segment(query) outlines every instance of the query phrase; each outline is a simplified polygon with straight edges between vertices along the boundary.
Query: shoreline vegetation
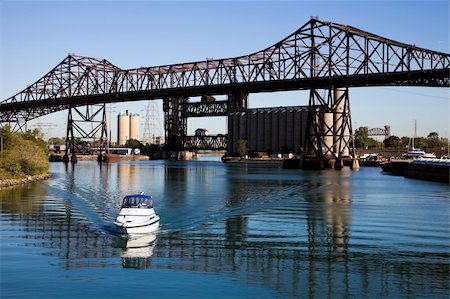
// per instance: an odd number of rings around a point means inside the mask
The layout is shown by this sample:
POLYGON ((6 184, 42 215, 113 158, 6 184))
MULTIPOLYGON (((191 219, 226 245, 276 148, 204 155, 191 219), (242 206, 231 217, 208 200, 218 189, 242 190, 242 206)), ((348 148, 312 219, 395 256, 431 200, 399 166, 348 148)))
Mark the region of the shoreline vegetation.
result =
POLYGON ((51 176, 49 172, 50 165, 47 144, 42 137, 42 133, 37 129, 24 132, 13 132, 9 126, 0 128, 0 141, 1 145, 0 162, 0 187, 6 187, 23 184, 39 180, 47 179, 51 176))

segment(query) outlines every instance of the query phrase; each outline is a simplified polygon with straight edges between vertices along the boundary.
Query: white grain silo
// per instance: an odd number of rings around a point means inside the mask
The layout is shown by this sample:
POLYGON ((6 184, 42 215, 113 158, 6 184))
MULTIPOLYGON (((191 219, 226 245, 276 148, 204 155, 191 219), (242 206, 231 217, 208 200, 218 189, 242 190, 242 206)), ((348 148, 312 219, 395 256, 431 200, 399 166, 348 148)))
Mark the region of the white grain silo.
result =
POLYGON ((129 132, 129 139, 131 139, 140 140, 139 135, 139 114, 135 114, 131 113, 130 115, 129 132))
POLYGON ((130 116, 128 113, 128 109, 125 114, 121 112, 118 116, 118 146, 125 145, 126 141, 130 139, 130 116))

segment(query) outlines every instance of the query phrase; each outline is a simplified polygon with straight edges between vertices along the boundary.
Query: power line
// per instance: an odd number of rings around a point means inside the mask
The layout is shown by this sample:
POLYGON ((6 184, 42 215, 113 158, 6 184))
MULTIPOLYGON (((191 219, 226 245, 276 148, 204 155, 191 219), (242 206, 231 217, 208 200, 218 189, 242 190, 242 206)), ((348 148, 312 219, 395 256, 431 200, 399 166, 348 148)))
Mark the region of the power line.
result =
POLYGON ((162 133, 161 124, 161 119, 158 107, 156 101, 150 99, 147 104, 146 111, 144 129, 143 136, 142 140, 144 144, 146 143, 151 144, 155 144, 157 137, 161 137, 161 131, 162 133))
POLYGON ((404 93, 411 94, 415 95, 428 97, 432 98, 445 99, 445 100, 449 99, 449 97, 445 97, 441 96, 431 95, 415 92, 399 89, 386 88, 382 88, 385 90, 392 91, 400 93, 404 93))

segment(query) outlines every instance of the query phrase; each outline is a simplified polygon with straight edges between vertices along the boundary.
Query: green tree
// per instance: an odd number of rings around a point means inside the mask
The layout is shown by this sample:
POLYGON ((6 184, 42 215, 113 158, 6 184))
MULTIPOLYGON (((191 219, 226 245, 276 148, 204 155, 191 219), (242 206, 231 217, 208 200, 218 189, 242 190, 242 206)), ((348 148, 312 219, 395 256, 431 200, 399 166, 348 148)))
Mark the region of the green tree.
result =
POLYGON ((243 155, 247 154, 247 140, 243 139, 239 139, 236 144, 237 148, 237 151, 241 156, 245 156, 243 155))
POLYGON ((4 149, 2 153, 2 159, 0 165, 0 178, 19 177, 48 173, 49 165, 47 145, 42 138, 42 134, 37 130, 29 131, 22 133, 13 132, 7 127, 3 127, 0 132, 4 140, 4 149))
POLYGON ((437 132, 431 132, 427 137, 427 144, 429 148, 433 148, 442 146, 442 141, 441 141, 437 132))
POLYGON ((127 140, 124 146, 126 147, 137 148, 142 148, 143 146, 143 144, 139 141, 135 139, 131 139, 127 140))
POLYGON ((51 137, 50 139, 49 137, 48 144, 51 145, 61 145, 65 144, 65 138, 55 137, 51 137))
POLYGON ((417 148, 421 149, 429 147, 428 146, 428 142, 427 138, 421 137, 418 137, 414 138, 414 147, 417 148))
POLYGON ((383 141, 384 145, 387 147, 397 147, 401 145, 401 141, 399 137, 397 136, 391 136, 389 137, 383 141))
POLYGON ((403 136, 400 140, 401 140, 401 144, 402 146, 407 147, 410 143, 410 137, 403 136))
POLYGON ((38 146, 45 151, 48 149, 47 144, 43 139, 43 134, 39 129, 35 129, 33 130, 28 130, 24 133, 22 133, 22 135, 23 139, 28 140, 32 142, 38 146))
POLYGON ((2 137, 3 141, 3 149, 6 150, 12 145, 13 138, 13 131, 12 133, 11 128, 9 125, 3 126, 5 127, 0 128, 0 136, 2 137))
POLYGON ((382 143, 375 140, 376 139, 370 138, 368 136, 368 127, 360 127, 359 129, 355 130, 355 147, 358 148, 362 148, 369 147, 367 148, 374 147, 379 147, 383 145, 382 143))
POLYGON ((434 139, 439 139, 439 134, 436 132, 430 132, 428 136, 427 137, 427 138, 434 139))

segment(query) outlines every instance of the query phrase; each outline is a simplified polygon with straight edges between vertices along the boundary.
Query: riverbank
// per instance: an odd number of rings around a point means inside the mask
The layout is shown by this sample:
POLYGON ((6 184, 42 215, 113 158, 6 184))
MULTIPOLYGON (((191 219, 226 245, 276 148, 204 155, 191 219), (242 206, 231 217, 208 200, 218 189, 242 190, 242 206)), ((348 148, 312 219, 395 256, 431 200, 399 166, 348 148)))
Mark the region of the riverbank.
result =
POLYGON ((45 180, 51 177, 50 173, 46 174, 42 174, 33 176, 29 176, 21 178, 15 178, 1 179, 0 182, 0 188, 5 188, 13 186, 26 184, 29 183, 36 181, 45 180))
MULTIPOLYGON (((107 162, 110 162, 134 160, 149 160, 149 157, 144 155, 124 155, 110 154, 106 154, 109 158, 104 160, 107 162)), ((77 161, 94 161, 98 160, 98 155, 77 155, 77 161)), ((49 158, 50 163, 51 162, 63 162, 63 154, 51 154, 49 158)))

